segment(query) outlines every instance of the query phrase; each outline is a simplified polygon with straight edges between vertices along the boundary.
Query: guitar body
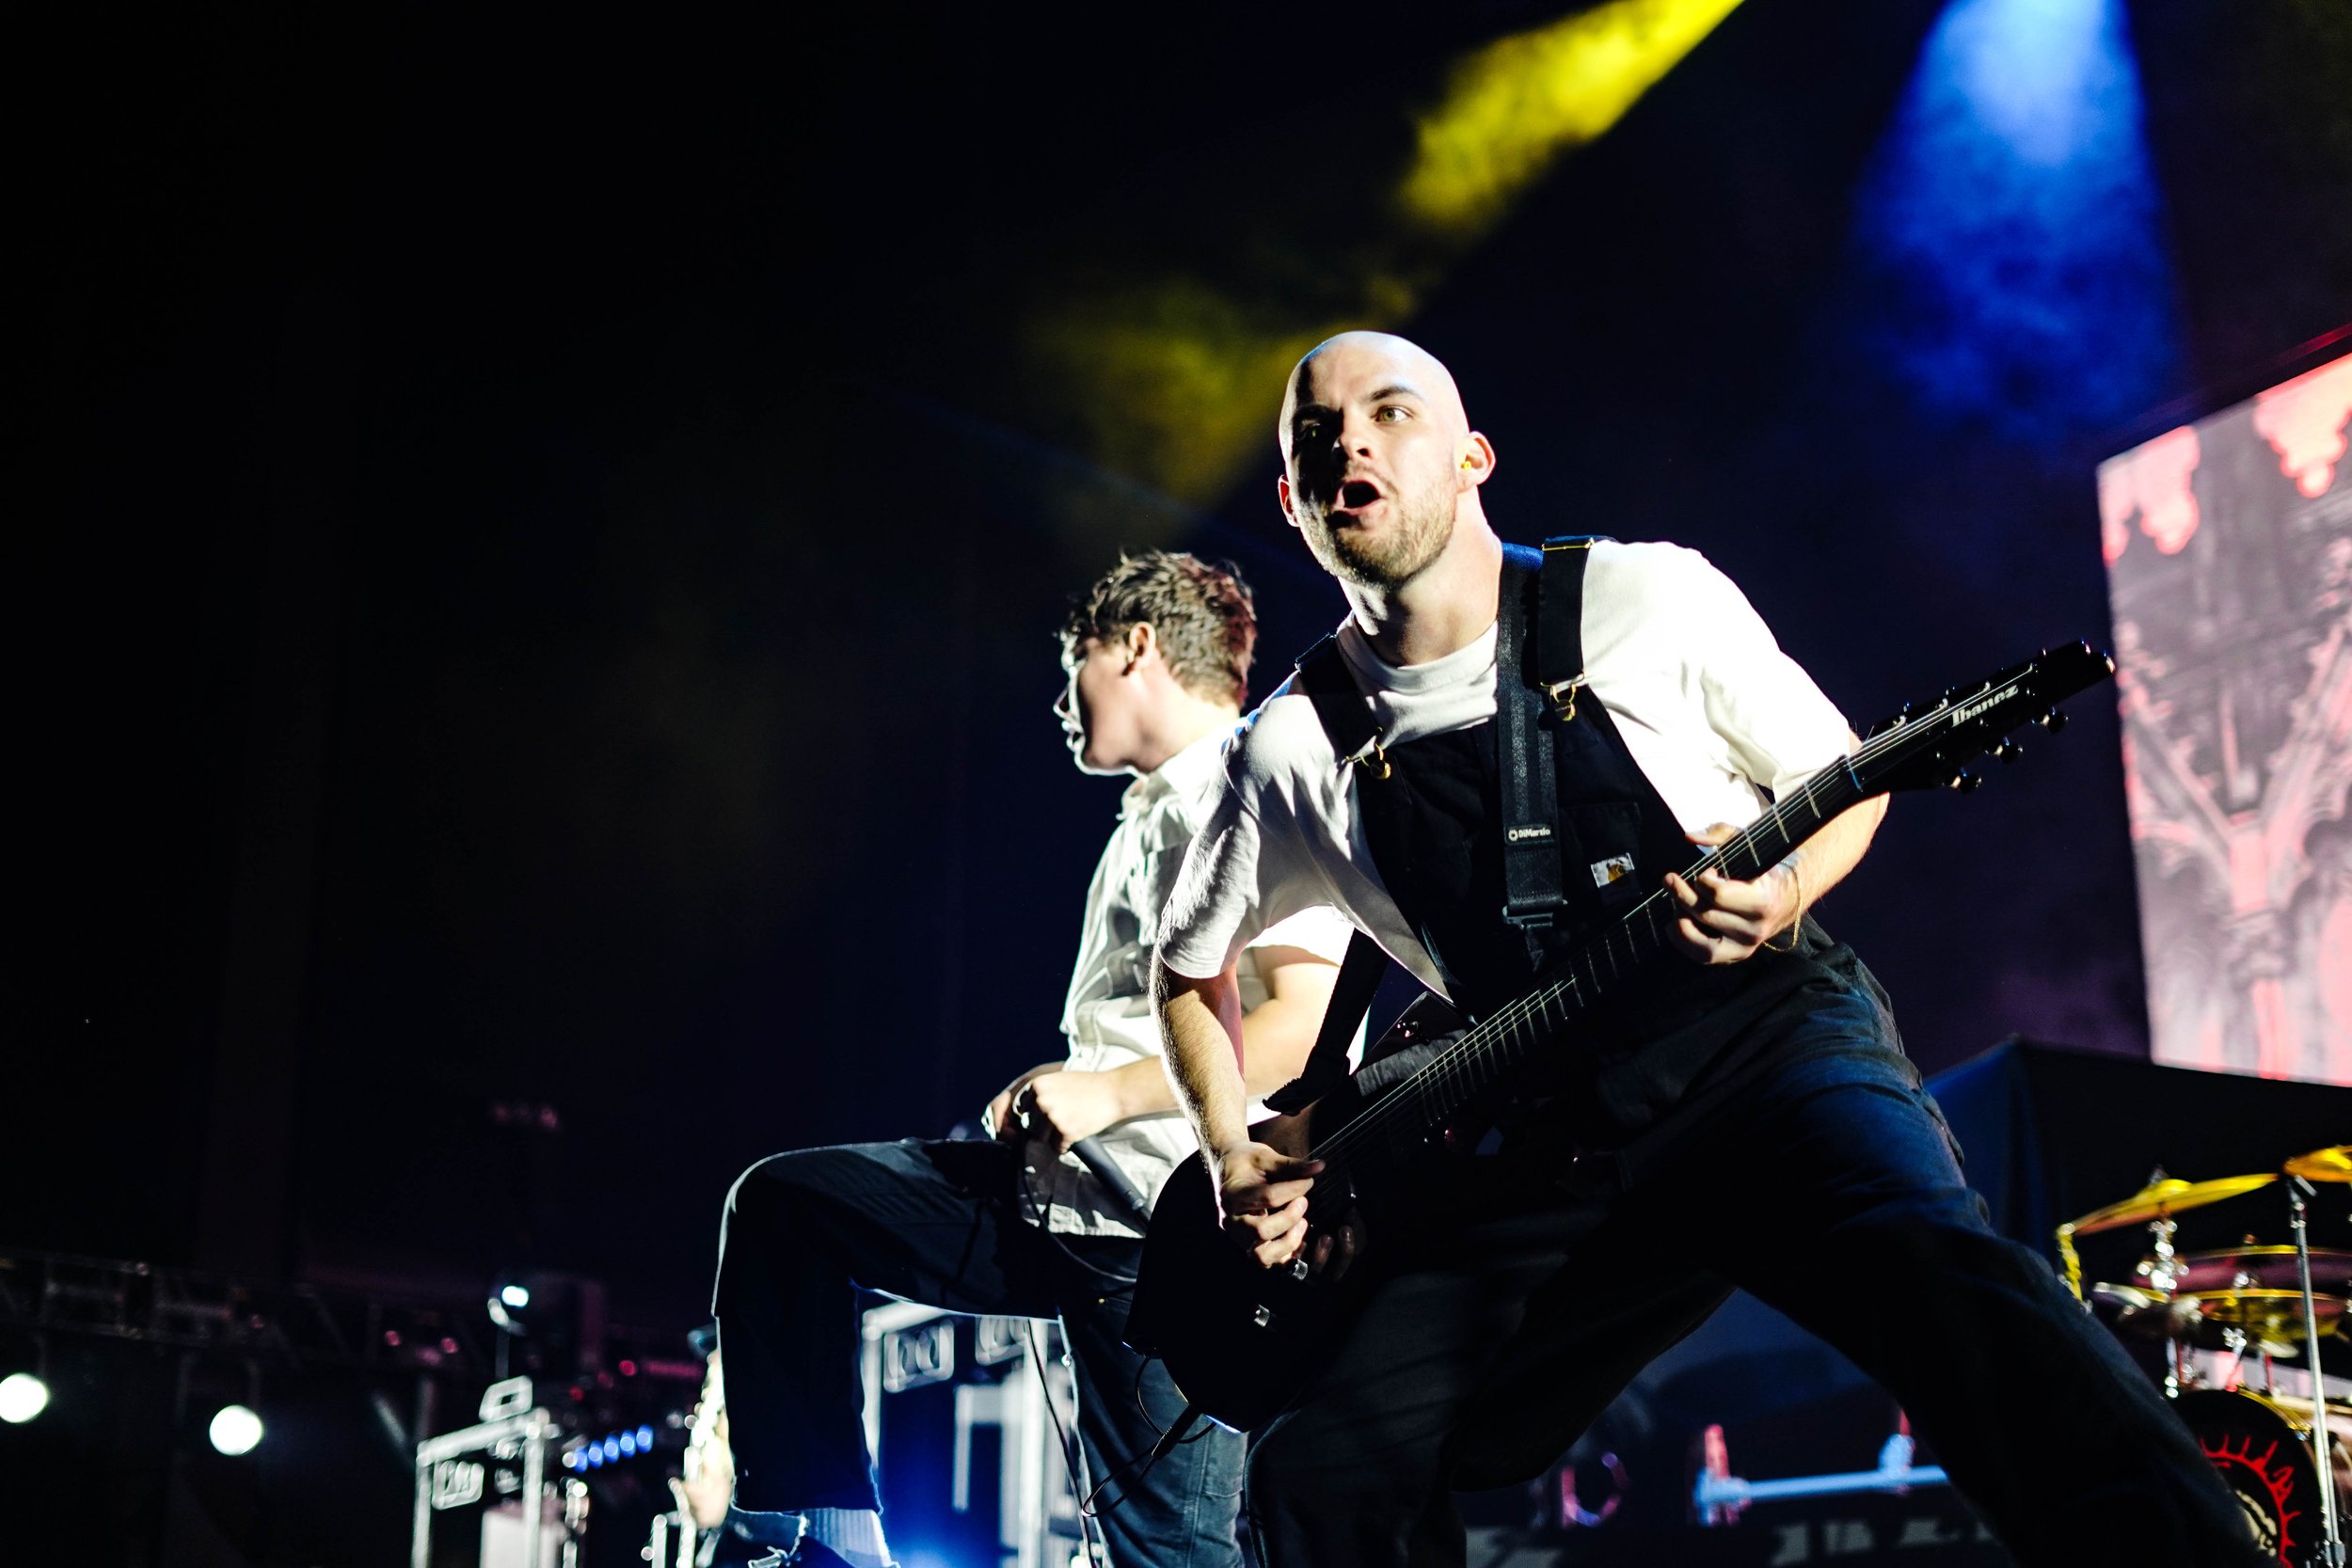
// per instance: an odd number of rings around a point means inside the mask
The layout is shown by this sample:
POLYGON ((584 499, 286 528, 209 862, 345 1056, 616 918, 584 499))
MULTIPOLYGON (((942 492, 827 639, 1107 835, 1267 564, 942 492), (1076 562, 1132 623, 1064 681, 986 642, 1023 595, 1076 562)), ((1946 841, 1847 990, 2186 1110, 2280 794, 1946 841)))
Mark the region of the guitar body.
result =
POLYGON ((1162 1188, 1148 1230, 1126 1338, 1141 1354, 1159 1356, 1187 1402, 1222 1425, 1242 1433, 1260 1427, 1289 1406, 1335 1348, 1355 1292, 1348 1288, 1263 1268, 1221 1229, 1211 1177, 1198 1152, 1177 1167, 1162 1188))

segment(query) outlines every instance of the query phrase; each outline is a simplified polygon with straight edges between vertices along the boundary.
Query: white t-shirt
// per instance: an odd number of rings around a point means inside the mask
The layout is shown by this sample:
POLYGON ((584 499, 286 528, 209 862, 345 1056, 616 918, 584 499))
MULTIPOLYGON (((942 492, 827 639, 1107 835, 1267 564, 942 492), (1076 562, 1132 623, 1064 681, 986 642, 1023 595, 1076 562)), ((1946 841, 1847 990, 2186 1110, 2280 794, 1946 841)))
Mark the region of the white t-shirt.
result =
MULTIPOLYGON (((1061 1024, 1070 1045, 1068 1070, 1105 1071, 1162 1052, 1161 1037, 1150 995, 1152 956, 1168 894, 1191 840, 1221 784, 1220 754, 1230 735, 1222 730, 1198 740, 1129 785, 1089 889, 1079 948, 1061 1024)), ((1031 1185, 1053 1230, 1068 1233, 1136 1236, 1095 1178, 1072 1156, 1033 1163, 1031 1185)), ((1121 1122, 1098 1135, 1106 1155, 1152 1197, 1175 1165, 1197 1147, 1186 1117, 1174 1109, 1121 1122)), ((1254 934, 1238 949, 1242 1006, 1252 1009, 1269 996, 1256 961, 1256 949, 1273 946, 1299 947, 1336 963, 1343 960, 1351 931, 1345 920, 1332 909, 1307 907, 1254 934)))
MULTIPOLYGON (((1784 654, 1738 587, 1695 551, 1671 545, 1597 543, 1586 563, 1581 627, 1589 699, 1604 704, 1635 761, 1686 831, 1698 832, 1718 821, 1744 827, 1777 795, 1847 752, 1848 723, 1804 672, 1784 654)), ((1310 699, 1294 690, 1295 679, 1279 688, 1247 721, 1226 753, 1226 786, 1191 848, 1167 912, 1159 956, 1179 975, 1215 976, 1266 928, 1312 905, 1333 905, 1433 990, 1443 991, 1436 970, 1378 878, 1354 806, 1357 768, 1338 760, 1310 699)), ((1486 723, 1495 715, 1495 630, 1436 661, 1391 667, 1374 653, 1351 619, 1339 632, 1338 648, 1367 698, 1385 746, 1486 723)))

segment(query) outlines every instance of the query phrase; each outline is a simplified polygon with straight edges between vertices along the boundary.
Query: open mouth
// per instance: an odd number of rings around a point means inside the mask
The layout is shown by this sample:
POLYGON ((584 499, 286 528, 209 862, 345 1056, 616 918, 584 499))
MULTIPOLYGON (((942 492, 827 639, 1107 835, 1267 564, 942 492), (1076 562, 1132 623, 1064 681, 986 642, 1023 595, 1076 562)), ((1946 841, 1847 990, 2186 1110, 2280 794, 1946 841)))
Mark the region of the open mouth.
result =
POLYGON ((1342 485, 1335 510, 1356 511, 1370 505, 1380 499, 1377 487, 1370 482, 1362 480, 1351 480, 1342 485))

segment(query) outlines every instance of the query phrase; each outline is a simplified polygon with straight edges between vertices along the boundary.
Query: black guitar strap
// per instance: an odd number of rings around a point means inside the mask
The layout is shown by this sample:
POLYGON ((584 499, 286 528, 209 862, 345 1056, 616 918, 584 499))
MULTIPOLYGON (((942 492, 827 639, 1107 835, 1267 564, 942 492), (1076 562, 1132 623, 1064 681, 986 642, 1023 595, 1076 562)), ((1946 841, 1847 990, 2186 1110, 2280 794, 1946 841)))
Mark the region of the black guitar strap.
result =
MULTIPOLYGON (((1369 1008, 1386 963, 1386 955, 1366 934, 1353 933, 1314 1045, 1300 1076, 1264 1098, 1264 1104, 1279 1114, 1292 1114, 1315 1101, 1348 1074, 1347 1048, 1369 1008)), ((1377 755, 1377 731, 1368 701, 1347 670, 1334 633, 1320 640, 1295 666, 1296 688, 1311 700, 1336 755, 1347 762, 1368 761, 1377 755)))
POLYGON ((1363 1021, 1387 965, 1387 955, 1363 932, 1356 931, 1351 939, 1312 1050, 1299 1077, 1264 1098, 1266 1107, 1282 1115, 1295 1114, 1325 1096, 1349 1074, 1348 1045, 1363 1021))

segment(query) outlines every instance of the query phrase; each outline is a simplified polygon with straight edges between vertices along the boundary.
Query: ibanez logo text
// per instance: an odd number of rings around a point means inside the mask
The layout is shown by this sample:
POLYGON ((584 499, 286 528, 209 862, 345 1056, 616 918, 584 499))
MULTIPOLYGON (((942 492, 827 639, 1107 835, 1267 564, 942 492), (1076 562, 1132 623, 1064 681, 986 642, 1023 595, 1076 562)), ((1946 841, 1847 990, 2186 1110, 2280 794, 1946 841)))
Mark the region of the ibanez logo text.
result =
POLYGON ((2018 688, 2016 683, 2012 683, 2000 690, 1979 699, 1958 709, 1953 716, 1952 724, 1956 727, 1982 715, 2016 693, 2018 688))

